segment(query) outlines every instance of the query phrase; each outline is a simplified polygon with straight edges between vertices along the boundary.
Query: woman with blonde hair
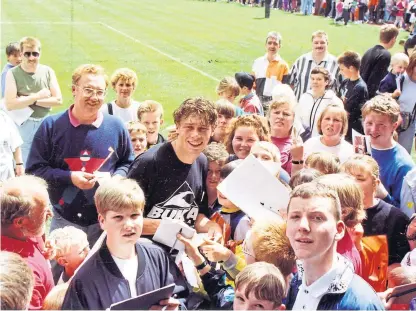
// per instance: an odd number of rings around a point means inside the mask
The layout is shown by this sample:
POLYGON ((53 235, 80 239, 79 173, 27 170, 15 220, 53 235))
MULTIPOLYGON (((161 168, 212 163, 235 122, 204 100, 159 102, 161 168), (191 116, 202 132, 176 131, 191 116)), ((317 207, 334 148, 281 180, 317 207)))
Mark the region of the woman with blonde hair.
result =
POLYGON ((317 119, 317 129, 320 136, 316 136, 311 138, 304 143, 304 156, 305 160, 311 153, 322 151, 331 153, 335 155, 339 158, 341 163, 345 162, 350 156, 354 154, 353 146, 344 139, 348 129, 348 118, 347 113, 344 108, 330 103, 322 112, 317 119))

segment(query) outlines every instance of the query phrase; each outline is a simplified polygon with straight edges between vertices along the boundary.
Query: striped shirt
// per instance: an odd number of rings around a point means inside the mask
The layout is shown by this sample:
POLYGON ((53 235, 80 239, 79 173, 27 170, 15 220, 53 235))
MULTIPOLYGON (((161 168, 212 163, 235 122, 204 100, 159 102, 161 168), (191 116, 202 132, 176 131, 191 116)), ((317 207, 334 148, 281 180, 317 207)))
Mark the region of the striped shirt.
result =
POLYGON ((336 57, 328 53, 325 57, 320 63, 317 63, 313 60, 312 51, 301 56, 296 60, 291 69, 290 74, 289 84, 293 86, 295 94, 298 100, 300 99, 300 96, 308 91, 310 87, 310 75, 312 70, 316 67, 320 66, 326 68, 330 72, 332 79, 333 83, 332 87, 335 91, 337 89, 342 79, 336 57))

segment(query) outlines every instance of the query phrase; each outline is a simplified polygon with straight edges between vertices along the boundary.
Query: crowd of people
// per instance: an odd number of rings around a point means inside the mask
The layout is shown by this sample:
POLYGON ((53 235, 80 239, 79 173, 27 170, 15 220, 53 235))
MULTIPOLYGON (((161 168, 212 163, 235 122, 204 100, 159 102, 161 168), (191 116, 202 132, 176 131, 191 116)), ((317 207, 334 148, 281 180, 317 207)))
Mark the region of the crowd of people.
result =
MULTIPOLYGON (((173 112, 174 125, 168 127, 166 138, 160 133, 165 119, 163 105, 153 100, 139 101, 133 100, 138 81, 136 73, 128 68, 117 69, 109 80, 102 66, 90 64, 79 65, 72 74, 72 104, 63 112, 50 115, 51 109, 63 104, 59 83, 52 68, 40 64, 41 44, 37 38, 27 37, 6 47, 8 62, 2 73, 2 88, 0 168, 1 240, 0 264, 1 308, 38 310, 85 309, 104 310, 119 302, 174 285, 172 296, 153 302, 152 309, 291 310, 378 310, 403 308, 416 311, 416 168, 411 156, 416 128, 416 37, 406 40, 403 52, 391 55, 389 51, 395 44, 399 31, 393 24, 380 27, 379 42, 362 56, 351 50, 334 57, 328 50, 329 36, 323 31, 314 31, 311 38, 312 50, 302 55, 290 66, 279 54, 282 38, 278 32, 269 32, 265 39, 265 55, 254 60, 251 72, 238 72, 221 80, 216 89, 218 98, 215 102, 201 97, 187 98, 173 112), (272 212, 262 208, 250 213, 217 188, 251 159, 276 169, 271 178, 290 194, 287 209, 272 212), (155 236, 164 229, 166 219, 196 231, 192 238, 179 229, 175 241, 183 246, 183 252, 155 241, 155 236), (116 98, 105 104, 108 87, 115 89, 116 98), (50 217, 50 229, 45 232, 50 217)), ((253 183, 248 177, 240 185, 253 183)))
MULTIPOLYGON (((374 24, 394 24, 400 29, 408 31, 413 35, 415 30, 416 16, 416 3, 412 0, 235 0, 235 2, 252 7, 265 7, 265 18, 270 18, 270 13, 271 9, 285 11, 283 12, 297 13, 303 15, 312 15, 325 17, 331 19, 336 23, 341 23, 345 25, 350 21, 356 24, 361 24, 365 23, 374 24)), ((227 0, 227 2, 233 2, 233 0, 227 0)), ((217 2, 222 0, 213 0, 217 2)))

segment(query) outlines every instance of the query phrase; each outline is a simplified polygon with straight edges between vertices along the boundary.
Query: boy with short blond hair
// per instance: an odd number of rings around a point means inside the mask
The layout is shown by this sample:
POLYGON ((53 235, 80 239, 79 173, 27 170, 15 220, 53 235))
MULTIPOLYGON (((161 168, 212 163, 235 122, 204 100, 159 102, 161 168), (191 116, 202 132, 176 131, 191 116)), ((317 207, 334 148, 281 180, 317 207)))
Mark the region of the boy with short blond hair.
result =
POLYGON ((411 157, 405 149, 393 139, 393 135, 399 124, 400 108, 398 103, 391 96, 385 95, 377 95, 366 103, 362 109, 363 121, 363 125, 365 134, 370 136, 372 157, 376 160, 380 168, 380 179, 388 193, 384 200, 388 203, 400 207, 401 196, 400 195, 403 182, 405 176, 415 165, 411 157))
POLYGON ((380 93, 390 93, 393 98, 398 99, 401 94, 401 84, 403 84, 404 77, 402 76, 406 70, 409 64, 409 58, 406 54, 402 53, 397 53, 392 56, 390 66, 391 67, 390 71, 383 79, 380 83, 379 90, 380 93))
POLYGON ((64 267, 64 271, 59 278, 54 280, 57 285, 68 281, 74 274, 76 270, 85 259, 89 251, 89 245, 86 233, 78 228, 71 226, 66 226, 66 227, 53 230, 48 237, 47 241, 54 250, 54 258, 60 266, 64 267))
POLYGON ((100 226, 107 234, 106 238, 100 248, 80 268, 71 281, 63 303, 62 309, 108 309, 111 304, 149 292, 174 283, 177 285, 175 292, 181 291, 185 288, 183 279, 177 267, 160 247, 149 243, 138 243, 142 231, 143 223, 143 210, 145 202, 144 194, 140 187, 134 180, 118 177, 113 177, 100 185, 96 192, 95 198, 100 226))
POLYGON ((137 156, 141 154, 147 150, 147 128, 141 123, 137 121, 131 121, 126 123, 128 132, 129 132, 130 138, 135 156, 137 156))
POLYGON ((138 119, 147 129, 147 149, 157 144, 163 143, 167 140, 159 133, 161 125, 163 125, 164 121, 163 116, 164 111, 162 105, 156 101, 152 100, 145 100, 140 106, 137 113, 138 119))

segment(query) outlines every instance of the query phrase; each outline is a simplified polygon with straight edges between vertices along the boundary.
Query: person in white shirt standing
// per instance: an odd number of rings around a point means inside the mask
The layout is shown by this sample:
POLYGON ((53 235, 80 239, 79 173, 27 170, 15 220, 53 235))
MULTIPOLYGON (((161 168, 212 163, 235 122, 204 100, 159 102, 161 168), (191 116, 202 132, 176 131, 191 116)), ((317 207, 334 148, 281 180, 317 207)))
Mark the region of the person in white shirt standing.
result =
POLYGON ((139 119, 137 114, 140 103, 131 99, 137 86, 138 79, 136 74, 133 70, 126 68, 121 68, 116 70, 113 74, 111 78, 111 82, 112 86, 116 93, 116 99, 107 104, 102 106, 101 111, 108 114, 113 115, 120 118, 123 122, 136 121, 139 119))
POLYGON ((20 49, 23 56, 22 62, 8 71, 6 75, 5 93, 4 100, 7 110, 12 111, 13 119, 19 126, 20 134, 23 140, 22 151, 23 163, 26 163, 34 136, 42 121, 49 113, 52 107, 58 106, 62 104, 62 94, 54 71, 49 67, 39 63, 41 55, 41 44, 38 39, 30 37, 25 37, 20 40, 20 49))

